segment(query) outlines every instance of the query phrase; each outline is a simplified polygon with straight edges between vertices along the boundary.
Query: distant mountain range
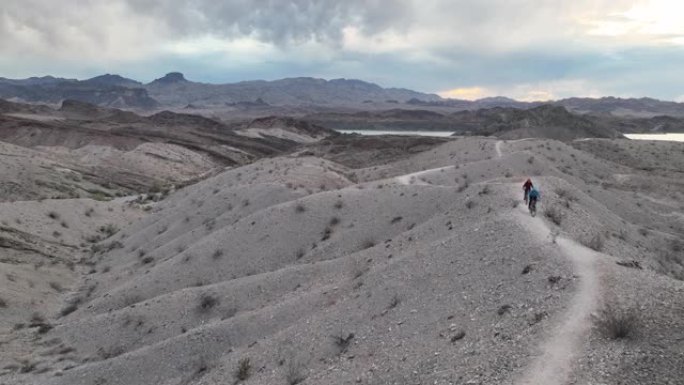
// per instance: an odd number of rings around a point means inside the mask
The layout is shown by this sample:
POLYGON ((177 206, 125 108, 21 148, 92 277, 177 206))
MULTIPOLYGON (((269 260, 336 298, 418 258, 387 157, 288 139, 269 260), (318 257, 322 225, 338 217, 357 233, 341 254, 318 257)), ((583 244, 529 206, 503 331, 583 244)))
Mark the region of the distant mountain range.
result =
POLYGON ((373 110, 388 109, 394 106, 404 109, 424 109, 442 112, 449 111, 474 110, 499 107, 508 108, 528 109, 547 104, 562 106, 572 112, 613 116, 630 116, 648 118, 661 115, 684 117, 684 104, 647 98, 571 98, 550 102, 523 102, 504 97, 493 97, 476 100, 445 99, 435 94, 423 93, 401 88, 384 88, 372 83, 351 79, 335 79, 329 80, 305 77, 283 79, 271 81, 257 80, 226 84, 212 84, 188 81, 182 73, 173 72, 146 84, 117 75, 107 74, 84 80, 58 78, 50 76, 29 78, 20 80, 0 78, 0 98, 22 102, 56 104, 68 99, 82 101, 105 107, 145 110, 157 110, 167 108, 207 109, 230 107, 261 109, 271 107, 308 107, 329 109, 348 108, 359 110, 373 110))

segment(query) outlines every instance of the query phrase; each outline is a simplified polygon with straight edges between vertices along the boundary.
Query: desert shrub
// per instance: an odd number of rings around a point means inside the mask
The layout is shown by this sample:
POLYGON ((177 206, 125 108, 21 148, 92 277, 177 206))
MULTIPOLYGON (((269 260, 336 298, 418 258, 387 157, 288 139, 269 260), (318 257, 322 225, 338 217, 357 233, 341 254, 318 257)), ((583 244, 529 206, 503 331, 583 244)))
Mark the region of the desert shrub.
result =
POLYGON ((208 312, 209 311, 213 308, 219 304, 219 299, 214 296, 210 294, 206 293, 205 293, 200 296, 200 301, 198 305, 198 311, 202 313, 208 312))
POLYGON ((555 224, 558 226, 562 225, 561 224, 563 215, 562 211, 559 207, 555 205, 552 205, 544 208, 544 215, 548 218, 555 224))
POLYGON ((370 239, 366 239, 362 244, 362 250, 374 247, 376 244, 376 242, 374 240, 370 239))
POLYGON ((63 290, 62 286, 57 282, 49 282, 49 286, 54 290, 59 293, 61 293, 63 290))
POLYGON ((334 208, 339 209, 341 209, 343 206, 343 202, 339 200, 334 204, 334 208))
POLYGON ((345 336, 343 335, 335 335, 331 336, 336 347, 338 351, 338 354, 342 354, 347 351, 348 348, 350 344, 354 337, 354 333, 350 333, 345 336))
POLYGON ((399 222, 404 218, 401 216, 396 216, 398 217, 394 217, 391 221, 392 224, 399 222))
POLYGON ((303 366, 300 361, 290 360, 288 364, 287 369, 285 375, 286 383, 289 385, 296 385, 302 382, 306 379, 306 375, 304 373, 303 366))
POLYGON ((335 226, 339 224, 340 222, 340 218, 338 217, 332 217, 330 220, 329 225, 331 226, 335 226))
POLYGON ((102 233, 105 237, 106 238, 110 237, 120 230, 119 229, 119 228, 113 224, 109 224, 101 226, 98 230, 98 232, 102 233))
POLYGON ((97 235, 89 235, 91 236, 87 236, 84 238, 86 242, 91 243, 97 243, 101 241, 102 240, 101 236, 97 235))
POLYGON ((534 156, 530 156, 527 160, 527 161, 529 164, 533 164, 535 159, 534 156))
POLYGON ((6 300, 5 300, 2 298, 0 298, 0 308, 6 308, 8 306, 6 300))
POLYGON ((632 310, 620 307, 610 305, 606 305, 594 318, 594 323, 600 333, 605 337, 611 339, 622 339, 631 337, 635 335, 638 327, 638 318, 635 312, 632 310))
POLYGON ((604 239, 602 235, 598 233, 588 240, 585 240, 584 244, 588 247, 595 251, 599 251, 603 250, 604 244, 604 239))
POLYGON ((477 204, 472 200, 467 200, 465 203, 466 208, 468 209, 472 209, 477 204))
POLYGON ((577 200, 567 189, 561 188, 557 188, 555 191, 556 194, 562 199, 566 199, 570 201, 574 201, 577 200))
POLYGON ((468 188, 469 186, 469 184, 467 180, 466 180, 462 183, 464 184, 459 185, 457 192, 462 192, 468 188))
POLYGON ((215 259, 220 259, 224 254, 223 250, 219 249, 216 249, 212 255, 212 258, 215 259))
POLYGON ((298 213, 302 213, 306 211, 306 207, 302 204, 300 203, 295 206, 295 211, 298 213))
POLYGON ((328 240, 331 236, 332 232, 332 230, 330 227, 326 227, 323 232, 323 234, 321 240, 322 241, 328 240))
POLYGON ((124 247, 122 243, 119 241, 113 241, 111 242, 105 246, 104 246, 107 251, 110 251, 115 249, 119 249, 124 247))
POLYGON ((237 368, 235 373, 235 377, 238 382, 247 380, 250 377, 251 373, 251 363, 249 358, 242 358, 238 363, 238 368, 237 368))
POLYGON ((154 258, 150 256, 146 256, 148 257, 145 257, 141 260, 142 264, 149 264, 153 262, 154 260, 154 258))
POLYGON ((490 189, 489 185, 485 185, 478 193, 478 195, 485 195, 489 194, 491 190, 490 189))
POLYGON ((54 236, 52 237, 58 238, 62 236, 62 233, 58 231, 53 231, 52 235, 54 236))
POLYGON ((60 216, 57 212, 53 211, 51 211, 47 214, 48 216, 48 217, 54 220, 58 220, 60 217, 60 216))
POLYGON ((63 221, 62 221, 60 225, 64 228, 69 228, 69 226, 67 222, 63 221))
POLYGON ((396 307, 400 304, 401 300, 398 294, 394 294, 391 299, 389 304, 388 305, 388 309, 392 309, 396 307))

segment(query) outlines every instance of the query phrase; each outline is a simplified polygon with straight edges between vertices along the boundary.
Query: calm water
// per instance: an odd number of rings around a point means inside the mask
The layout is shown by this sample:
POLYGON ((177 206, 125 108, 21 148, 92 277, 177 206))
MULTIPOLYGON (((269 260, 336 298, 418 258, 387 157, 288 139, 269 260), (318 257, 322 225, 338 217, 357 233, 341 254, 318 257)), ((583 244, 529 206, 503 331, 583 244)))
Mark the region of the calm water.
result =
POLYGON ((339 132, 347 134, 351 134, 354 133, 364 135, 403 135, 422 136, 443 137, 447 137, 454 133, 451 131, 415 131, 393 130, 336 130, 339 132))
MULTIPOLYGON (((414 131, 392 130, 366 130, 360 129, 358 130, 337 130, 342 133, 349 134, 354 133, 364 135, 402 135, 421 136, 444 137, 448 137, 454 133, 450 131, 414 131)), ((671 141, 684 142, 684 133, 665 133, 663 134, 625 134, 624 136, 630 139, 637 140, 656 140, 671 141)))
POLYGON ((684 142, 684 133, 666 133, 664 134, 624 134, 624 136, 630 139, 639 140, 658 140, 671 141, 684 142))

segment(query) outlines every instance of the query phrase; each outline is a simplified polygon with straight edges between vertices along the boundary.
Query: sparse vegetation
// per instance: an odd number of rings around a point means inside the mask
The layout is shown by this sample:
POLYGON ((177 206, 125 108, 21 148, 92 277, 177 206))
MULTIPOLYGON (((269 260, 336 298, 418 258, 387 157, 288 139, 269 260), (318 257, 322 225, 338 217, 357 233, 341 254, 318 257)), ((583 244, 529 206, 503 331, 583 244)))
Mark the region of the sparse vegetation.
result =
POLYGON ((60 216, 57 212, 53 211, 51 211, 47 213, 48 217, 54 220, 58 220, 60 217, 60 216))
POLYGON ((607 305, 599 311, 598 315, 594 317, 594 322, 598 330, 604 337, 615 340, 616 339, 622 339, 632 337, 636 335, 638 324, 638 318, 635 311, 629 309, 611 305, 607 305))
POLYGON ((475 201, 468 199, 465 203, 466 208, 468 209, 472 209, 476 205, 475 201))
POLYGON ((584 241, 584 245, 590 248, 595 251, 602 251, 604 247, 604 240, 603 236, 599 233, 597 233, 589 239, 584 241))
POLYGON ((251 365, 250 358, 242 358, 238 363, 238 367, 235 373, 236 382, 245 381, 250 377, 251 373, 251 365))
POLYGON ((545 207, 544 212, 545 217, 549 218, 555 225, 560 226, 562 222, 563 214, 562 210, 557 206, 555 205, 552 205, 545 207))
POLYGON ((8 305, 7 304, 6 300, 2 298, 0 298, 0 308, 7 308, 8 305))
POLYGON ((212 255, 212 258, 215 259, 220 259, 224 254, 223 250, 221 249, 216 249, 212 255))
POLYGON ((287 369, 285 375, 286 383, 289 385, 296 385, 302 382, 306 379, 306 376, 303 369, 303 365, 298 361, 291 359, 288 363, 287 369))
POLYGON ((217 297, 208 293, 205 293, 200 296, 200 301, 198 305, 198 310, 200 313, 204 313, 208 312, 213 308, 219 304, 219 301, 217 297))
POLYGON ((55 291, 59 293, 61 293, 63 290, 62 286, 57 282, 49 282, 49 286, 55 291))
POLYGON ((335 345, 338 350, 338 354, 342 354, 346 352, 350 344, 354 337, 355 337, 353 333, 350 333, 345 336, 343 335, 335 335, 331 336, 335 345))
POLYGON ((102 233, 106 239, 110 237, 119 231, 119 228, 113 224, 109 223, 111 224, 104 225, 98 228, 98 232, 102 233))
POLYGON ((374 240, 370 239, 366 239, 362 244, 362 250, 374 247, 376 244, 376 242, 374 240))
POLYGON ((302 213, 306 211, 306 208, 303 204, 299 203, 295 206, 295 211, 298 213, 302 213))

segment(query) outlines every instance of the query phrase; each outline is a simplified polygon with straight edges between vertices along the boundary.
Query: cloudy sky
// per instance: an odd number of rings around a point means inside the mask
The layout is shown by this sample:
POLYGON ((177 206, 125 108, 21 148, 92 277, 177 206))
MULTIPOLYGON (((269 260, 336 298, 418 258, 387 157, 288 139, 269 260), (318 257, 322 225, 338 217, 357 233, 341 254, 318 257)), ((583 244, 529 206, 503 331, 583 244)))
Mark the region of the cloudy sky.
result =
POLYGON ((470 99, 500 94, 530 101, 573 96, 648 96, 684 102, 684 0, 471 0, 69 0, 2 0, 0 7, 0 77, 18 78, 48 74, 65 77, 86 78, 105 73, 116 73, 146 82, 171 71, 183 71, 191 81, 220 82, 300 76, 357 78, 388 86, 404 87, 454 97, 470 99))

